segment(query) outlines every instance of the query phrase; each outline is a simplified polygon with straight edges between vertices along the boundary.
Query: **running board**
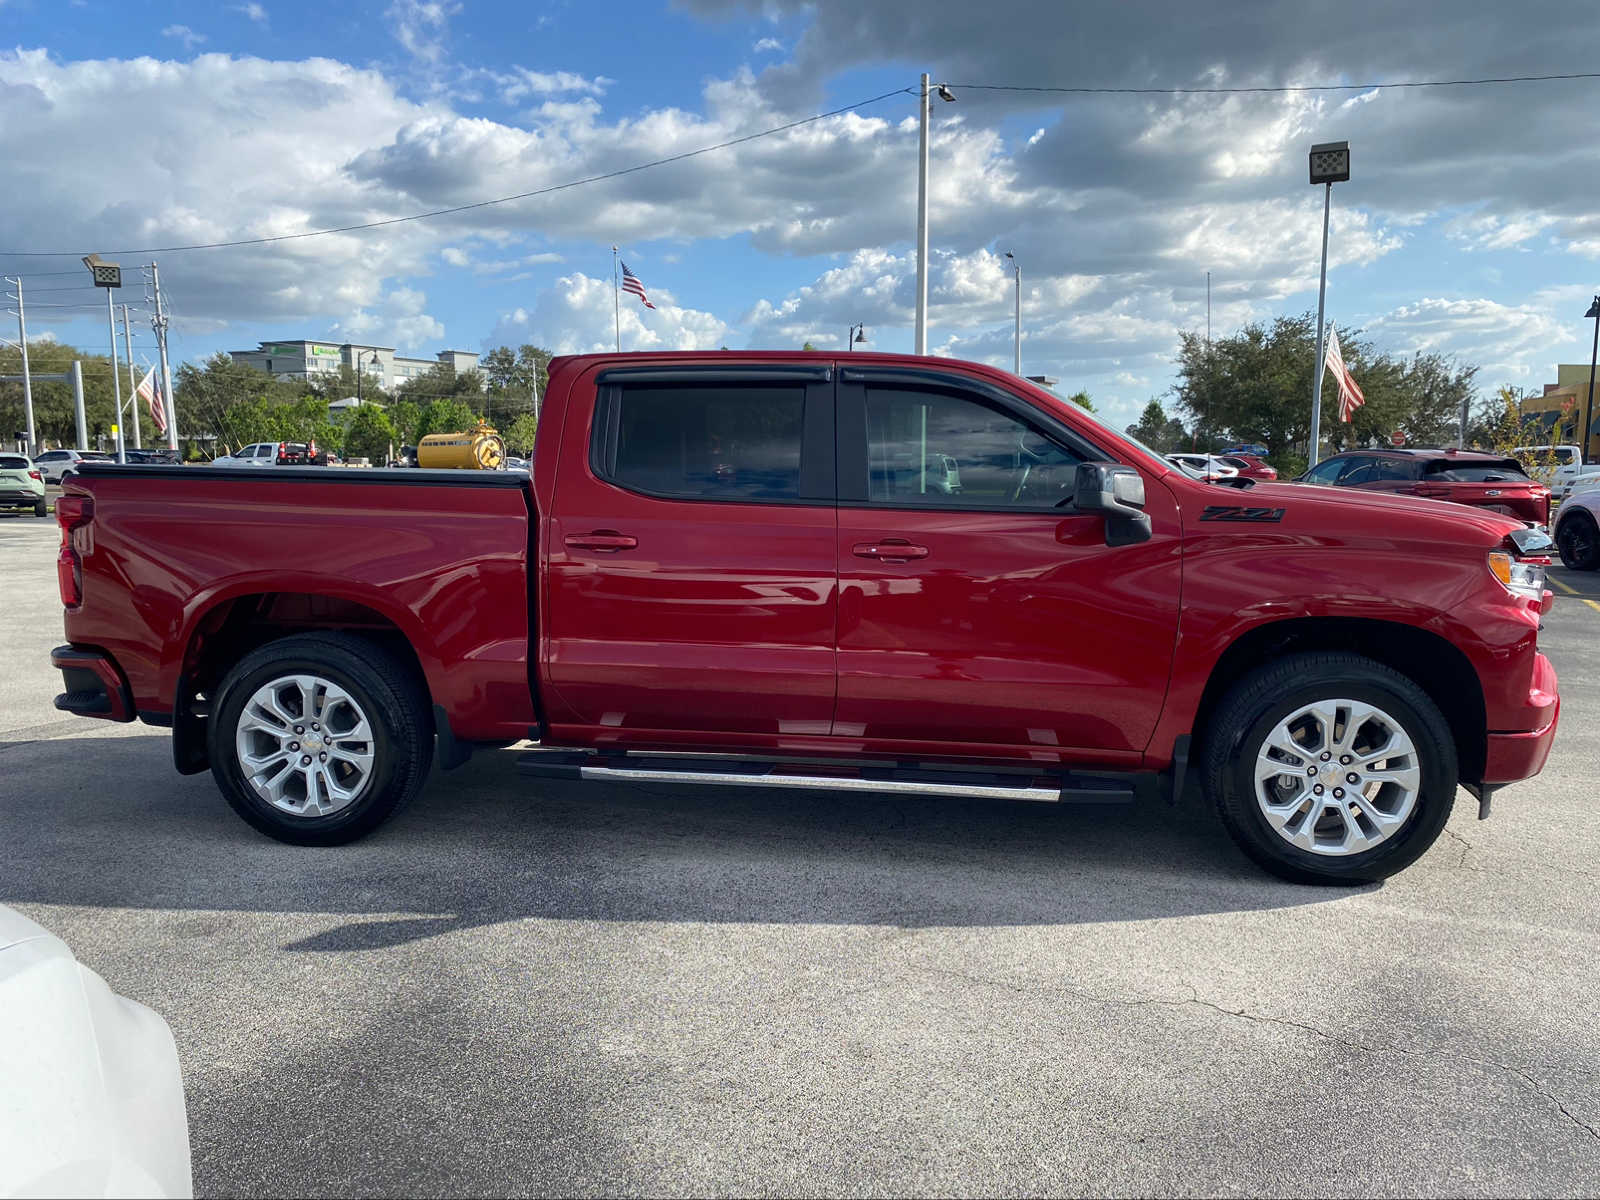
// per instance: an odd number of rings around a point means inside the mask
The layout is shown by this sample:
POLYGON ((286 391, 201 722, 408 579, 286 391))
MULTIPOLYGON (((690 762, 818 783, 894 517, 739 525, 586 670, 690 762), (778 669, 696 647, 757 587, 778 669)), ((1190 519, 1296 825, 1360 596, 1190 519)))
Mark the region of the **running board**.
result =
POLYGON ((528 751, 519 758, 518 771, 532 777, 569 780, 664 783, 903 794, 965 798, 988 798, 1047 803, 1130 803, 1136 797, 1133 782, 1027 770, 965 770, 929 765, 850 761, 806 760, 790 761, 727 757, 688 756, 669 753, 609 753, 550 749, 528 751))

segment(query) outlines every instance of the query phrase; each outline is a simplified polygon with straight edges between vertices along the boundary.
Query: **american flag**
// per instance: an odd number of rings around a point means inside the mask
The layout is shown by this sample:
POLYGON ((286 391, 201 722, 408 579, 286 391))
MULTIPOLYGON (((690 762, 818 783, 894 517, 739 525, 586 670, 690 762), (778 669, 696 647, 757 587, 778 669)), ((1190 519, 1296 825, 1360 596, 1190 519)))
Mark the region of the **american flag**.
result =
POLYGON ((649 301, 641 280, 631 272, 625 263, 621 263, 622 279, 622 289, 636 295, 646 308, 654 309, 656 306, 649 301))
POLYGON ((1325 357, 1326 366, 1333 375, 1337 384, 1340 404, 1340 420, 1345 423, 1351 423, 1354 410, 1364 404, 1364 395, 1345 364, 1335 329, 1330 325, 1325 357))
POLYGON ((155 368, 150 368, 137 389, 136 395, 145 401, 151 416, 159 433, 166 434, 167 422, 160 381, 157 377, 155 368))

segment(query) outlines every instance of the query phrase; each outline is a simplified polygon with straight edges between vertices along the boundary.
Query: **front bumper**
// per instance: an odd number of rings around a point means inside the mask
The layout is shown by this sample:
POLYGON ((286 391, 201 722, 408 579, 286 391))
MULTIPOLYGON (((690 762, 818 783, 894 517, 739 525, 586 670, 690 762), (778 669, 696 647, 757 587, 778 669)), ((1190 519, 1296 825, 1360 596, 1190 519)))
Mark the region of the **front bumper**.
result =
POLYGON ((1537 775, 1543 768, 1548 758, 1559 721, 1560 704, 1556 674, 1548 659, 1541 654, 1537 658, 1526 704, 1534 718, 1526 722, 1534 727, 1526 731, 1488 732, 1483 784, 1494 786, 1520 781, 1537 775))

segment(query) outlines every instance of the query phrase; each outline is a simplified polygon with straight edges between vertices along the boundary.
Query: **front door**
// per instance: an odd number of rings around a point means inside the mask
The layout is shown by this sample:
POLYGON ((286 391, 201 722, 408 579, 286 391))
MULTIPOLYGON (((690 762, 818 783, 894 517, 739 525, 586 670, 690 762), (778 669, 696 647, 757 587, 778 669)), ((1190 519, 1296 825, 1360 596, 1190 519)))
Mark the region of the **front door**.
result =
POLYGON ((551 724, 587 727, 589 740, 605 729, 626 729, 634 743, 647 731, 735 736, 734 744, 773 749, 786 737, 828 735, 835 692, 836 530, 833 483, 833 383, 828 366, 774 366, 770 368, 626 368, 577 381, 569 401, 548 542, 549 590, 545 622, 545 679, 551 724))
POLYGON ((991 384, 965 384, 957 374, 847 371, 839 387, 840 587, 839 688, 833 732, 842 736, 906 743, 907 754, 990 747, 1070 759, 1075 749, 1141 754, 1160 714, 1170 670, 1178 619, 1180 526, 1171 493, 1147 475, 1147 506, 1155 534, 1147 543, 1107 548, 1102 516, 1075 513, 1069 503, 1078 462, 1106 457, 1072 430, 991 384))

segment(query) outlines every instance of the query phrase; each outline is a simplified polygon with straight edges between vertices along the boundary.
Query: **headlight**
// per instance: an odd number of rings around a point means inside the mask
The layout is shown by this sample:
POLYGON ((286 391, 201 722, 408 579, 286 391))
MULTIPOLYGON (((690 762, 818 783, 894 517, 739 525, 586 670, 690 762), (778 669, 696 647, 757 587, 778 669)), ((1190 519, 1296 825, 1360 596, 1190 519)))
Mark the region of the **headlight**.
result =
POLYGON ((1498 581, 1513 595, 1528 599, 1537 604, 1541 602, 1545 588, 1545 569, 1549 559, 1520 559, 1505 551, 1492 551, 1488 557, 1489 568, 1498 581))

